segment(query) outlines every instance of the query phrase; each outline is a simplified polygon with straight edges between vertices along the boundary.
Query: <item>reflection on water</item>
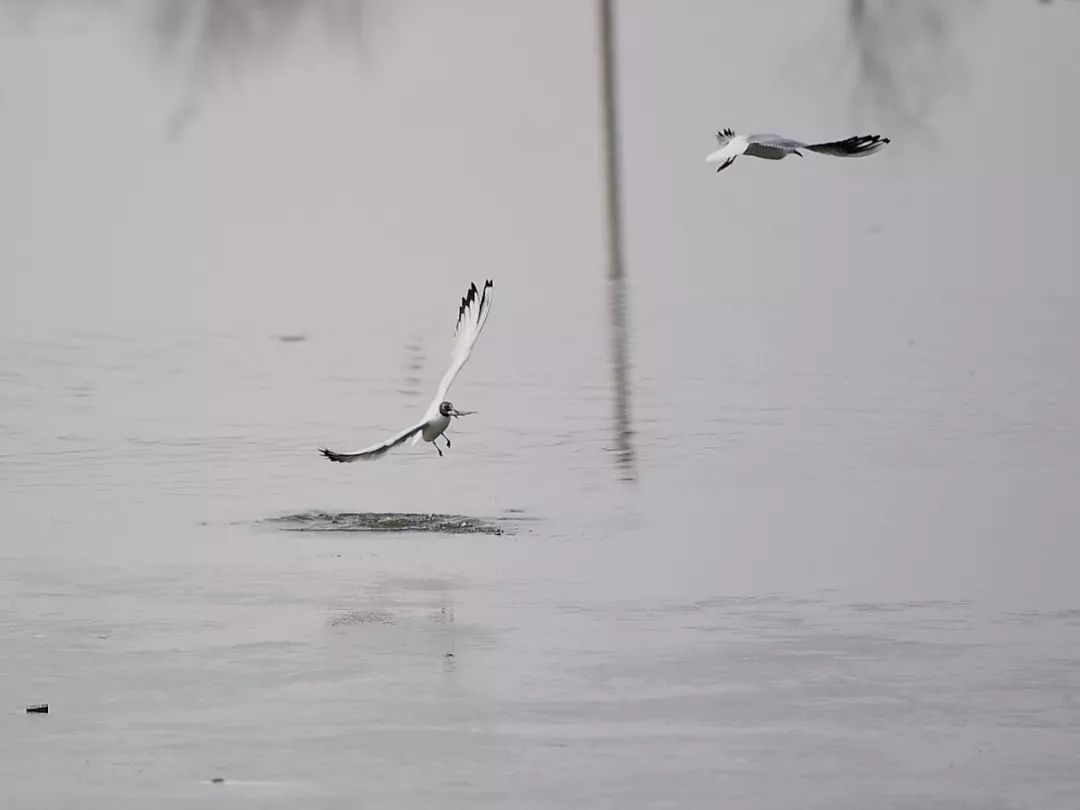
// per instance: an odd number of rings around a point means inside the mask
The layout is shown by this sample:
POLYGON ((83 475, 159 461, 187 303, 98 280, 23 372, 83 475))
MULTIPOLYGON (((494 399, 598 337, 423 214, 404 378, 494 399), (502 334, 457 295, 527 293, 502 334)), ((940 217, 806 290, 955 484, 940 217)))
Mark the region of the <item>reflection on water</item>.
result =
POLYGON ((364 0, 230 0, 159 0, 149 5, 150 21, 148 28, 155 42, 157 53, 164 59, 175 64, 186 78, 186 97, 174 111, 169 122, 169 138, 180 138, 199 111, 200 96, 224 74, 234 76, 247 67, 261 67, 280 56, 305 29, 315 28, 328 41, 340 40, 355 42, 360 30, 364 0))
POLYGON ((630 404, 629 361, 628 333, 626 308, 627 282, 622 275, 609 280, 609 294, 613 387, 613 401, 614 453, 621 480, 634 481, 636 477, 630 404))
POLYGON ((425 393, 424 382, 420 375, 423 370, 426 360, 421 337, 417 336, 404 346, 407 354, 406 369, 406 375, 402 382, 402 386, 398 389, 398 393, 411 398, 422 397, 425 393))
MULTIPOLYGON (((261 69, 274 62, 306 32, 316 32, 323 41, 357 44, 367 3, 362 0, 149 0, 145 3, 103 2, 78 4, 77 15, 80 19, 94 13, 115 12, 124 20, 133 18, 140 37, 150 37, 154 53, 166 64, 178 71, 185 85, 184 96, 169 118, 167 135, 172 139, 180 138, 199 113, 202 95, 222 78, 234 78, 248 69, 261 69)), ((25 21, 32 21, 38 14, 52 12, 71 16, 75 5, 62 0, 0 0, 1 4, 25 21)))
POLYGON ((359 32, 365 3, 361 0, 237 0, 157 0, 148 4, 150 30, 162 56, 176 56, 193 62, 201 74, 212 76, 220 71, 235 70, 246 61, 257 62, 272 58, 304 27, 314 27, 331 38, 355 37, 359 32))
POLYGON ((887 0, 849 0, 847 12, 849 39, 855 59, 856 102, 871 109, 891 132, 917 130, 932 112, 934 104, 948 84, 948 77, 954 73, 956 57, 950 43, 950 28, 959 16, 970 11, 963 3, 945 4, 931 0, 906 0, 902 2, 887 0))
POLYGON ((599 86, 601 98, 601 130, 607 238, 609 320, 613 382, 613 417, 616 464, 623 480, 631 481, 635 479, 630 404, 628 332, 627 327, 627 284, 624 270, 623 249, 621 183, 618 125, 618 84, 611 0, 596 0, 599 43, 599 86))

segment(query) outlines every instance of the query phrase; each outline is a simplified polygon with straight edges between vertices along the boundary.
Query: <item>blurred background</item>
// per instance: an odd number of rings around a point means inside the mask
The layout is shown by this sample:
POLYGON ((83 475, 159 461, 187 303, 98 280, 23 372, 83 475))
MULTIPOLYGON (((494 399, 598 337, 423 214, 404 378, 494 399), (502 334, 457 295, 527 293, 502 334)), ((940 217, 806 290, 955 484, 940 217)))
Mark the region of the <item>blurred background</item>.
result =
POLYGON ((1077 461, 1080 456, 1080 284, 1075 273, 1080 4, 1072 2, 837 0, 833 2, 389 2, 385 0, 3 0, 0 12, 0 686, 10 712, 0 722, 0 798, 109 807, 154 796, 226 800, 237 795, 448 806, 544 806, 594 796, 598 806, 701 806, 727 794, 736 806, 888 806, 1071 807, 1080 786, 1066 755, 1080 744, 1077 461), (491 320, 450 398, 478 415, 458 423, 445 459, 424 445, 367 465, 329 465, 314 449, 366 446, 422 413, 448 358, 458 297, 486 277, 497 285, 491 320), (893 144, 866 160, 740 161, 718 176, 703 162, 718 128, 818 141, 879 132, 893 144), (279 532, 268 518, 348 512, 452 513, 491 521, 503 536, 279 532), (22 716, 24 703, 67 704, 46 719, 22 716))

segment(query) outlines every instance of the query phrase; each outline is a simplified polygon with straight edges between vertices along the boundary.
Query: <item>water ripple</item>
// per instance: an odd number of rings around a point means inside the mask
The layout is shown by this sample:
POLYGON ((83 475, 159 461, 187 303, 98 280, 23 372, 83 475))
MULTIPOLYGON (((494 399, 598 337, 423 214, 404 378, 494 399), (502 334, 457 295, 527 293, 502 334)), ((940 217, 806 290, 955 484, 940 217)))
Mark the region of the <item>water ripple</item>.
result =
POLYGON ((331 513, 312 511, 266 519, 262 522, 286 531, 376 532, 428 532, 446 534, 478 534, 501 535, 506 531, 493 521, 466 516, 428 513, 331 513))

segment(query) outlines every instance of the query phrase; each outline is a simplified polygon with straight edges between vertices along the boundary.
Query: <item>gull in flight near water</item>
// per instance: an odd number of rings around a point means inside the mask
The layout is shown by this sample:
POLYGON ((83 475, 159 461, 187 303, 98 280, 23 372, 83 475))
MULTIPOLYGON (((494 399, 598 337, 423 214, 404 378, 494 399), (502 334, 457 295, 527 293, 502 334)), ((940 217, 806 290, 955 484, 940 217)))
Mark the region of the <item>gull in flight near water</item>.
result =
POLYGON ((331 461, 340 462, 369 461, 382 457, 391 449, 410 440, 413 445, 421 439, 433 443, 441 458, 443 452, 436 441, 441 435, 448 449, 452 444, 445 433, 452 419, 475 413, 474 411, 458 411, 446 397, 450 386, 467 361, 488 318, 492 299, 493 282, 487 279, 480 293, 472 283, 460 305, 450 366, 443 376, 434 399, 421 421, 380 443, 353 452, 339 453, 323 448, 318 451, 331 461))
POLYGON ((717 172, 727 168, 741 154, 771 160, 780 160, 790 154, 802 156, 801 149, 841 157, 862 157, 877 151, 890 142, 889 138, 876 135, 853 136, 843 140, 812 144, 807 144, 774 134, 737 135, 729 128, 717 132, 717 139, 721 148, 706 157, 706 163, 720 163, 717 172))

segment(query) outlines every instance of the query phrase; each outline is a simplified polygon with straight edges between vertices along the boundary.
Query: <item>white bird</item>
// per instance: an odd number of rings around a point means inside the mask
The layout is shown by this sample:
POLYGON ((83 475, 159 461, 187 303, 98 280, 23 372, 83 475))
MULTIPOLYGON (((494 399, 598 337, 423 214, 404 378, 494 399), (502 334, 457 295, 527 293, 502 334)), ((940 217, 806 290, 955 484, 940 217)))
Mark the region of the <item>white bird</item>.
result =
POLYGON ((707 163, 721 163, 717 172, 729 166, 739 154, 771 160, 780 160, 790 154, 802 156, 800 149, 841 157, 862 157, 877 151, 890 142, 889 138, 876 135, 854 136, 843 140, 813 144, 807 144, 770 133, 743 135, 737 135, 730 128, 718 131, 716 136, 721 148, 705 157, 707 163))
POLYGON ((476 413, 472 411, 459 411, 445 398, 452 383, 467 361, 488 318, 492 299, 493 281, 486 280, 482 292, 478 292, 475 283, 471 284, 466 296, 462 298, 454 336, 454 343, 450 366, 443 376, 434 399, 421 421, 380 443, 353 452, 339 453, 321 447, 319 452, 332 461, 339 462, 367 461, 379 458, 391 449, 411 439, 413 445, 421 439, 433 443, 441 458, 443 454, 436 441, 442 435, 448 449, 451 445, 450 440, 444 434, 450 423, 451 419, 476 413))

